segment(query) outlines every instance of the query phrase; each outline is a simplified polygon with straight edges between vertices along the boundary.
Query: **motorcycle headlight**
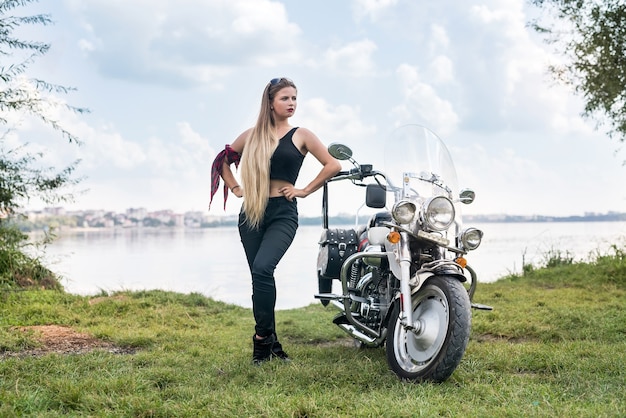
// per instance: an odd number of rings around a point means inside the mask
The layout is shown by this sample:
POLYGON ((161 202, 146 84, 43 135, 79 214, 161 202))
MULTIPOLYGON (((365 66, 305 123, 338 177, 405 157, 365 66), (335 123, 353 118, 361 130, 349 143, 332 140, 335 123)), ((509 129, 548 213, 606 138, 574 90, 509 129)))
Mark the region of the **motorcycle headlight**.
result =
POLYGON ((461 244, 463 249, 468 250, 473 250, 479 247, 481 243, 483 235, 482 231, 475 228, 468 228, 461 233, 461 244))
POLYGON ((408 224, 412 222, 415 216, 416 210, 416 206, 412 202, 406 201, 399 201, 393 206, 392 211, 392 215, 395 221, 401 224, 408 224))
POLYGON ((446 230, 453 224, 455 217, 455 209, 453 203, 447 198, 443 196, 438 196, 428 200, 424 205, 423 210, 424 223, 429 230, 440 231, 446 230))

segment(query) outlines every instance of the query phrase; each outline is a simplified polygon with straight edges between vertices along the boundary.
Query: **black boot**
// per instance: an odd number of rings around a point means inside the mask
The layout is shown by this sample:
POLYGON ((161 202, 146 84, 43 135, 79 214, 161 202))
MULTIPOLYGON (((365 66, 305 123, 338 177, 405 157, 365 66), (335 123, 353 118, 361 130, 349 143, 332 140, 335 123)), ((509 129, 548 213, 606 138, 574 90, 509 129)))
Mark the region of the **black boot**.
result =
POLYGON ((253 334, 253 364, 258 365, 264 362, 271 360, 272 356, 272 349, 276 341, 275 334, 270 334, 269 336, 259 339, 253 334))
POLYGON ((274 333, 273 335, 275 339, 275 342, 273 343, 271 355, 274 357, 281 359, 281 360, 286 362, 290 362, 291 360, 287 354, 283 349, 281 344, 278 340, 278 336, 274 333))

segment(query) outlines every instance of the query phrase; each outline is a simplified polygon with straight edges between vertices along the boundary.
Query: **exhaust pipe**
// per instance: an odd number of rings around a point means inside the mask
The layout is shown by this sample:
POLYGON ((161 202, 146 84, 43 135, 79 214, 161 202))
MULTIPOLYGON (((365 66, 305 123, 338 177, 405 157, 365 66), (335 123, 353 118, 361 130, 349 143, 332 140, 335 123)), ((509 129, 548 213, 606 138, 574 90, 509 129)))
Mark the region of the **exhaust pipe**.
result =
POLYGON ((347 324, 338 324, 339 327, 351 336, 356 339, 367 345, 372 347, 377 346, 376 339, 372 338, 361 332, 356 329, 353 325, 347 324))
POLYGON ((345 307, 344 303, 338 300, 331 300, 330 303, 337 309, 341 311, 345 311, 345 307))

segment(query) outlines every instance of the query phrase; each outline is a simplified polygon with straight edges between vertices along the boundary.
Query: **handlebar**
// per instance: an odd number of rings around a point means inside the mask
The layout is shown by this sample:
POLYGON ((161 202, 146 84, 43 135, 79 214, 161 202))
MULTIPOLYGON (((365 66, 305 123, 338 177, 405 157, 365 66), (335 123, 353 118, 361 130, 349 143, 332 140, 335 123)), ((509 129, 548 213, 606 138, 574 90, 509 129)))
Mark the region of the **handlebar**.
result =
POLYGON ((355 185, 362 186, 366 185, 361 181, 368 177, 374 177, 375 181, 380 184, 380 182, 375 176, 380 176, 386 179, 385 173, 380 172, 372 169, 372 165, 370 164, 356 166, 348 171, 343 170, 339 172, 334 176, 325 182, 323 186, 322 211, 323 226, 326 230, 328 227, 328 183, 341 180, 351 180, 355 185), (360 183, 355 182, 360 180, 360 183))
POLYGON ((347 171, 344 170, 339 172, 335 176, 328 180, 328 182, 343 180, 347 179, 354 180, 362 180, 368 177, 372 177, 378 175, 382 175, 384 178, 384 174, 378 171, 374 170, 371 164, 364 164, 357 167, 351 169, 347 171))

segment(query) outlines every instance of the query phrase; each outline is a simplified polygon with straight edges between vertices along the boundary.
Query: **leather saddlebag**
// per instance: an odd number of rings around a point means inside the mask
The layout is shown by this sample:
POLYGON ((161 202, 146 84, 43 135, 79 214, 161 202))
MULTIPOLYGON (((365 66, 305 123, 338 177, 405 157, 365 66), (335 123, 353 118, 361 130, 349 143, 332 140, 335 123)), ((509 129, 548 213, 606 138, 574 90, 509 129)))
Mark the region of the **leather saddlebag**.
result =
POLYGON ((345 259, 357 251, 358 241, 357 232, 353 229, 326 229, 322 234, 319 243, 319 249, 317 267, 319 276, 330 279, 338 279, 340 274, 341 267, 345 259))

